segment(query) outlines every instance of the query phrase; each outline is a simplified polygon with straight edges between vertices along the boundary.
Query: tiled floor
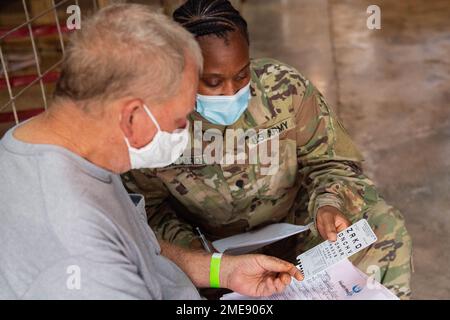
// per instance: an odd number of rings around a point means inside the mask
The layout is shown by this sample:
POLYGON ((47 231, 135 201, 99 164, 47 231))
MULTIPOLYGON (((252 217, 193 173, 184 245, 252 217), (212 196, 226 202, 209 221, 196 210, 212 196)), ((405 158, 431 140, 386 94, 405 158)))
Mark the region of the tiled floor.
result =
POLYGON ((252 53, 254 57, 270 56, 295 66, 320 88, 329 102, 336 108, 340 117, 366 157, 365 171, 374 179, 385 198, 402 211, 407 220, 407 225, 413 238, 415 270, 412 283, 413 298, 420 299, 450 298, 450 278, 448 271, 450 264, 450 3, 446 0, 410 0, 406 1, 388 0, 376 1, 381 9, 381 30, 368 30, 366 20, 369 15, 365 10, 373 1, 359 0, 248 0, 243 9, 251 29, 252 53))

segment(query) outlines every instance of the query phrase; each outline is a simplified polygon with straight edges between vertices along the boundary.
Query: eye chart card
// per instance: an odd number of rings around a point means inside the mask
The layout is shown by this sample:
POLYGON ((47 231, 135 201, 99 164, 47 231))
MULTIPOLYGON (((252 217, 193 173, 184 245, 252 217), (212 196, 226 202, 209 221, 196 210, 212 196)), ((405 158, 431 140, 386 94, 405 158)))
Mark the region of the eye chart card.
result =
POLYGON ((328 240, 305 252, 297 257, 298 267, 306 279, 326 269, 330 266, 360 251, 375 242, 377 238, 367 221, 368 220, 363 219, 337 234, 337 239, 334 243, 328 240))

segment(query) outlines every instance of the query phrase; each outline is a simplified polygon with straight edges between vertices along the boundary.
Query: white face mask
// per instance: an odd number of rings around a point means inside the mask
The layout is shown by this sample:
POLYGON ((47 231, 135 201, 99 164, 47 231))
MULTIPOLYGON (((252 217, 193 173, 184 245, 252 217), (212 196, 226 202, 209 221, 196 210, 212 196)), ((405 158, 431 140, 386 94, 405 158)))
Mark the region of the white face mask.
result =
POLYGON ((151 142, 145 146, 139 149, 132 147, 127 139, 125 138, 126 143, 128 147, 131 165, 131 169, 152 168, 160 168, 168 166, 177 160, 183 153, 189 141, 189 125, 188 123, 184 129, 177 129, 172 133, 161 131, 160 127, 156 120, 148 108, 144 104, 144 109, 157 128, 158 131, 151 142))

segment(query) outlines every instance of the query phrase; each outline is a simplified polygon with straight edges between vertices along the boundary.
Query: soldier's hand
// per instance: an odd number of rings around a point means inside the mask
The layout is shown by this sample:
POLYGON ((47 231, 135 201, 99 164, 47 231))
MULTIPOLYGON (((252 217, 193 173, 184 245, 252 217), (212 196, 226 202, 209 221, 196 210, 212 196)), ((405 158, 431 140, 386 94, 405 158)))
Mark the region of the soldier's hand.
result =
POLYGON ((338 209, 331 206, 326 206, 319 208, 316 219, 317 225, 318 230, 323 239, 332 241, 336 241, 338 232, 342 231, 351 225, 351 223, 338 209))
POLYGON ((244 295, 256 297, 259 296, 269 296, 273 294, 282 292, 291 281, 293 277, 300 281, 304 279, 300 272, 293 264, 274 257, 257 254, 250 254, 239 256, 228 256, 224 255, 222 259, 220 274, 220 281, 222 286, 244 295))

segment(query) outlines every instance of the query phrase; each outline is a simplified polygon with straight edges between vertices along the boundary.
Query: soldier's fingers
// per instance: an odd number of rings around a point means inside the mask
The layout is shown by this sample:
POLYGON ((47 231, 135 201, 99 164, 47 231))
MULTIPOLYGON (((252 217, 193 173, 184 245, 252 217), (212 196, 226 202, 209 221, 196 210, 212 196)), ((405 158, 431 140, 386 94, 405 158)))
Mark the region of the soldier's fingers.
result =
POLYGON ((325 227, 326 231, 327 239, 333 242, 337 240, 337 233, 336 228, 334 224, 335 223, 328 225, 325 227))
POLYGON ((337 215, 335 220, 335 224, 337 232, 341 232, 342 231, 351 225, 351 223, 345 216, 341 215, 337 215))
POLYGON ((323 214, 322 215, 318 215, 317 220, 317 227, 318 231, 322 238, 326 240, 327 238, 325 230, 324 223, 322 218, 323 214))
POLYGON ((335 215, 331 213, 327 212, 325 212, 319 216, 319 222, 318 227, 320 232, 323 238, 334 242, 337 238, 337 233, 335 223, 335 215), (321 233, 319 229, 323 229, 321 233))
POLYGON ((324 232, 322 224, 319 220, 320 219, 317 219, 317 223, 316 224, 317 230, 319 233, 321 237, 325 239, 326 236, 324 232))

